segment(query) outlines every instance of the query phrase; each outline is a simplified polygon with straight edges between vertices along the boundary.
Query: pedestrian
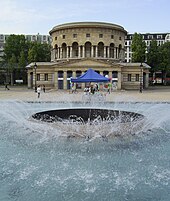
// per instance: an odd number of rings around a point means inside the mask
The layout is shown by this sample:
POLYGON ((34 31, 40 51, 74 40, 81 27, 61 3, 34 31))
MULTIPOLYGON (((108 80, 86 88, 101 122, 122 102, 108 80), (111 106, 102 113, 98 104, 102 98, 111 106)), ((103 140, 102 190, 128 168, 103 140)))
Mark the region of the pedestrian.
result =
POLYGON ((9 85, 5 84, 5 90, 9 90, 8 86, 9 85))
POLYGON ((43 91, 45 94, 45 85, 43 85, 43 91))
POLYGON ((111 93, 112 85, 111 83, 108 83, 108 93, 110 94, 111 93))
POLYGON ((38 98, 40 98, 41 88, 39 85, 37 88, 38 98))

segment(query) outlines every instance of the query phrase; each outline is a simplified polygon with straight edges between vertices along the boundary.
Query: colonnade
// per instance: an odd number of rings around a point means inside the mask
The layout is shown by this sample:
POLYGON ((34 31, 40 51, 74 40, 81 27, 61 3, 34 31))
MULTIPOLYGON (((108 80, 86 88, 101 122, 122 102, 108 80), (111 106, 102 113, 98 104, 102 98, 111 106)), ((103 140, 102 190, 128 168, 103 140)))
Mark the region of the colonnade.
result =
POLYGON ((79 46, 77 45, 73 47, 74 46, 70 46, 62 45, 61 47, 57 46, 52 50, 51 55, 51 60, 63 59, 76 58, 85 58, 89 57, 94 58, 115 59, 120 59, 121 61, 124 57, 124 49, 122 49, 121 44, 119 47, 109 46, 91 46, 93 45, 86 46, 88 45, 83 46, 79 46))

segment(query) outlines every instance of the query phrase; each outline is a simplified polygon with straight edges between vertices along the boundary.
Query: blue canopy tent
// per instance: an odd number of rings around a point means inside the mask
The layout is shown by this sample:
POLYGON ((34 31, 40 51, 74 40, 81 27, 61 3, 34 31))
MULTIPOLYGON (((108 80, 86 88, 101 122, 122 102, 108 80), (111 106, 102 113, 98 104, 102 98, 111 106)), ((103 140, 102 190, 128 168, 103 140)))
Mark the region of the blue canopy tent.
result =
POLYGON ((107 78, 99 74, 92 69, 88 69, 87 72, 84 73, 84 74, 77 78, 71 78, 71 82, 76 83, 80 83, 95 82, 108 82, 110 81, 109 78, 107 78))

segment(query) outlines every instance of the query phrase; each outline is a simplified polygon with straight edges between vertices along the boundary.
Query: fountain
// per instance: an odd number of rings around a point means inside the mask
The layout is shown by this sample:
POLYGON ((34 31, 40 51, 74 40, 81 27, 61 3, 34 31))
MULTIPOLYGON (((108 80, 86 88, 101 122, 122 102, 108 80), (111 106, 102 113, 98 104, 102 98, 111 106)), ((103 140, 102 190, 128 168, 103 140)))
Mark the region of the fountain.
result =
POLYGON ((144 119, 143 115, 133 112, 131 112, 116 110, 97 108, 72 108, 70 109, 62 109, 46 111, 40 112, 33 115, 32 114, 32 118, 40 121, 52 123, 58 127, 65 127, 65 131, 67 128, 67 137, 83 137, 89 139, 99 137, 105 138, 119 136, 125 136, 128 134, 133 134, 141 128, 144 119), (78 128, 78 132, 74 132, 75 126, 78 128), (86 128, 91 128, 91 132, 86 128))
POLYGON ((127 200, 136 201, 140 200, 169 201, 170 177, 169 159, 170 147, 170 103, 142 103, 136 102, 95 104, 97 105, 71 102, 33 102, 11 101, 0 101, 0 200, 7 201, 33 201, 62 200, 76 201, 85 200, 89 201, 118 200, 127 200))

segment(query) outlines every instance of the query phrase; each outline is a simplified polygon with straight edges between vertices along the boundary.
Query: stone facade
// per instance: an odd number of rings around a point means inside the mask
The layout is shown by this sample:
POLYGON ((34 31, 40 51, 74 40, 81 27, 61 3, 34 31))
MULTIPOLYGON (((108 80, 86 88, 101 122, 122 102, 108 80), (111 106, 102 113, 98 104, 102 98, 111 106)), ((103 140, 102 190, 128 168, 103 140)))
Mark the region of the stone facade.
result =
POLYGON ((53 47, 51 60, 54 61, 66 59, 86 58, 88 57, 92 58, 109 59, 116 61, 124 61, 124 42, 125 36, 127 32, 125 31, 123 27, 113 24, 108 23, 90 22, 83 22, 81 23, 70 23, 57 26, 53 28, 50 32, 52 39, 52 47, 53 47))
MULTIPOLYGON (((124 50, 125 36, 127 33, 124 28, 118 25, 108 23, 96 22, 78 22, 76 23, 69 23, 56 26, 50 31, 52 41, 51 62, 40 62, 32 63, 27 66, 28 72, 28 87, 32 88, 39 85, 44 85, 48 88, 61 89, 70 89, 70 77, 78 77, 90 68, 105 76, 109 76, 112 83, 117 85, 117 89, 138 89, 142 80, 144 87, 148 87, 148 76, 150 67, 146 64, 142 64, 142 68, 140 63, 129 63, 131 64, 124 63, 124 50)), ((85 84, 78 84, 78 88, 84 88, 85 84)))

